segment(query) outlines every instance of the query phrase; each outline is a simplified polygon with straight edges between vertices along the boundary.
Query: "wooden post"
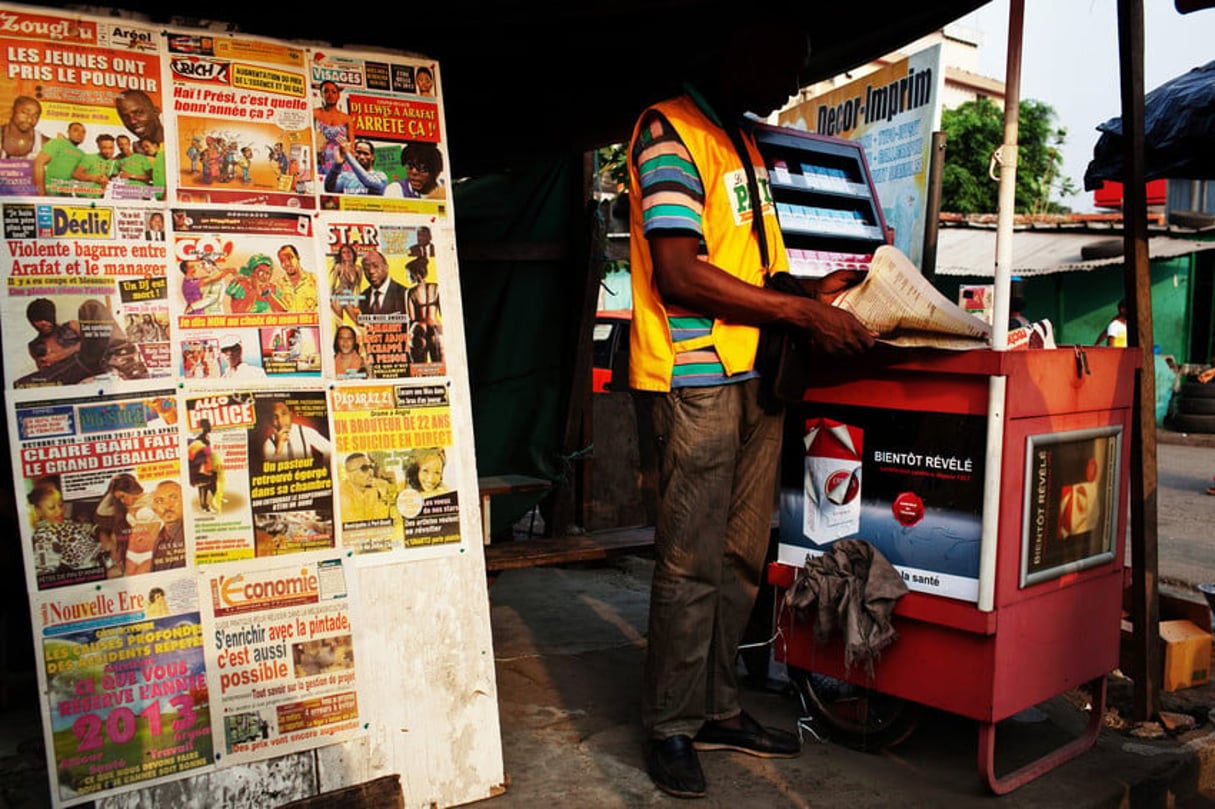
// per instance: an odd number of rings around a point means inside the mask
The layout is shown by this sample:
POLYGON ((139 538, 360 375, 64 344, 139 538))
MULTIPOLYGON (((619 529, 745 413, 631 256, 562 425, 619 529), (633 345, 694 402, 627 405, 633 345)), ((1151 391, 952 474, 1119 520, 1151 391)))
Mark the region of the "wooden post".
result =
POLYGON ((1133 410, 1130 469, 1130 505, 1132 568, 1133 671, 1135 719, 1145 721, 1157 715, 1162 660, 1159 636, 1156 437, 1152 307, 1147 234, 1144 141, 1145 123, 1143 81, 1143 0, 1118 0, 1118 19, 1125 171, 1123 182, 1124 255, 1129 347, 1140 350, 1141 360, 1133 410))

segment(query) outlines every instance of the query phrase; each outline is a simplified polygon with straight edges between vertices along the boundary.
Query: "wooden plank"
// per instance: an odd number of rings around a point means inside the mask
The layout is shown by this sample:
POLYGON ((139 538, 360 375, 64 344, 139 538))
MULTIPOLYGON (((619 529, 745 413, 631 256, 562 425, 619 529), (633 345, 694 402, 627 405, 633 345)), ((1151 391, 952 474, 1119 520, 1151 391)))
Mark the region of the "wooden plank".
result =
POLYGON ((335 805, 353 809, 404 809, 404 796, 401 788, 399 775, 394 774, 378 778, 371 781, 319 794, 311 797, 282 804, 278 809, 326 809, 335 805))
POLYGON ((653 544, 654 526, 633 528, 558 537, 538 537, 491 544, 485 548, 486 569, 490 572, 536 566, 552 565, 601 560, 616 555, 650 549, 653 544))
POLYGON ((516 474, 484 476, 478 478, 478 489, 481 497, 545 490, 552 487, 552 482, 548 479, 516 474))

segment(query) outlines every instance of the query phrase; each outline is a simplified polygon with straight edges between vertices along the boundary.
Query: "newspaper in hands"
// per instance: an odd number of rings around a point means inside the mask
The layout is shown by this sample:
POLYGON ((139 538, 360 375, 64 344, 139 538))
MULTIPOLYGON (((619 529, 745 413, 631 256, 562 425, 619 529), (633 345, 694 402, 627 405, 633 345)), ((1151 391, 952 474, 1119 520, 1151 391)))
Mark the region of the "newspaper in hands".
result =
POLYGON ((990 347, 991 326, 985 321, 963 310, 940 293, 920 272, 907 256, 893 246, 883 245, 876 250, 867 275, 861 283, 839 294, 832 304, 851 313, 864 325, 878 334, 877 341, 903 347, 929 347, 958 350, 990 347))

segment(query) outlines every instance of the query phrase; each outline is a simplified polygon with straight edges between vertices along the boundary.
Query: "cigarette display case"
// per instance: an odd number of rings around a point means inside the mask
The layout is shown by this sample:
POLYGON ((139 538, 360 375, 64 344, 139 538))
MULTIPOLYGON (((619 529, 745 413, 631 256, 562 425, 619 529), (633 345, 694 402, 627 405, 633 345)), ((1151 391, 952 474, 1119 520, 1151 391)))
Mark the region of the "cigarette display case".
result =
POLYGON ((859 143, 786 128, 761 125, 755 129, 756 141, 768 170, 771 191, 785 241, 792 274, 805 277, 818 277, 839 269, 864 269, 878 246, 888 241, 886 227, 863 149, 859 143))

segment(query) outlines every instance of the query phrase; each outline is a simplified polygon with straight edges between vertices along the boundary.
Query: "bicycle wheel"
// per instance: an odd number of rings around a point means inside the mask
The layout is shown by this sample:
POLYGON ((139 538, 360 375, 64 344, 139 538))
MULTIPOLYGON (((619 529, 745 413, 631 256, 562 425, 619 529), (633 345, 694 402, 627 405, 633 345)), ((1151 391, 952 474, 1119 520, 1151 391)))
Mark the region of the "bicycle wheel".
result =
POLYGON ((803 707, 832 731, 832 738, 846 746, 859 751, 872 752, 890 749, 907 739, 917 727, 922 715, 922 705, 842 680, 789 666, 787 673, 802 699, 803 707))

